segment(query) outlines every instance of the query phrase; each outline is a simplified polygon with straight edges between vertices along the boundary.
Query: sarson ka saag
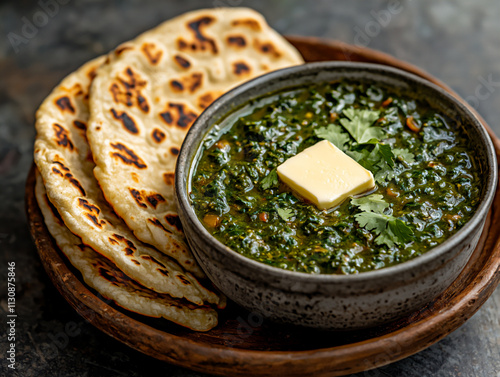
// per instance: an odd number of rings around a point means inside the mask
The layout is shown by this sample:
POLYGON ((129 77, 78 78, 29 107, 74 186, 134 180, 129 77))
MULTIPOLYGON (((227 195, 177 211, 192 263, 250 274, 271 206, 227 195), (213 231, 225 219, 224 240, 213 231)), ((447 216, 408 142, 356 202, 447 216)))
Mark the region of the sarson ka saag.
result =
POLYGON ((259 262, 289 270, 318 274, 354 274, 395 265, 419 256, 448 238, 461 228, 472 216, 479 203, 481 192, 477 158, 467 146, 467 137, 461 125, 436 111, 427 101, 367 82, 341 81, 331 83, 305 86, 267 95, 235 110, 210 131, 204 141, 202 155, 193 173, 189 196, 199 219, 211 234, 233 250, 259 262), (286 161, 325 139, 373 175, 375 187, 367 192, 348 198, 333 208, 321 209, 292 189, 279 178, 277 168, 286 161))

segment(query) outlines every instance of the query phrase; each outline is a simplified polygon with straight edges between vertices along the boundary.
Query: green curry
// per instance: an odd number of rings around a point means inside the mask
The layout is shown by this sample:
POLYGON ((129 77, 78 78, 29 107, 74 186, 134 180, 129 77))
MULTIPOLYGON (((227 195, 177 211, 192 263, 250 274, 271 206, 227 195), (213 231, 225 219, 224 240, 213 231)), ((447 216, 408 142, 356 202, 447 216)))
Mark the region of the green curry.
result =
POLYGON ((369 83, 343 81, 335 83, 316 85, 270 94, 231 113, 206 136, 203 146, 203 152, 192 176, 190 197, 198 217, 210 233, 233 250, 257 261, 288 270, 319 274, 353 274, 387 267, 415 258, 449 238, 471 218, 478 205, 481 192, 479 185, 480 167, 473 152, 467 148, 467 136, 461 125, 436 111, 427 102, 369 83), (328 140, 373 173, 377 184, 376 190, 368 195, 349 199, 331 210, 320 210, 297 196, 277 178, 276 169, 285 160, 324 139, 328 140))

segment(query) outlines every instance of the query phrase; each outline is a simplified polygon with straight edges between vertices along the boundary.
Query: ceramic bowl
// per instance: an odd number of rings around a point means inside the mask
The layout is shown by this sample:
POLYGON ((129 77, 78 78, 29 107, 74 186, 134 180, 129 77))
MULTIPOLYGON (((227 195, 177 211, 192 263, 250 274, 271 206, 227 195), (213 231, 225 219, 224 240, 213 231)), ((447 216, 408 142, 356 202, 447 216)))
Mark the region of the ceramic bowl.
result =
POLYGON ((180 218, 189 244, 197 260, 212 282, 229 298, 250 311, 256 312, 271 320, 316 328, 339 330, 361 329, 382 324, 415 311, 438 296, 455 280, 466 264, 480 237, 489 208, 492 202, 497 180, 496 158, 492 143, 485 129, 475 116, 462 104, 440 88, 418 77, 400 70, 379 65, 341 62, 321 62, 307 64, 272 72, 243 84, 223 95, 201 114, 188 133, 178 157, 175 180, 176 198, 180 218), (417 93, 417 97, 425 98, 438 110, 465 125, 470 141, 470 148, 476 150, 481 170, 482 199, 472 219, 450 238, 421 256, 395 266, 354 275, 316 275, 290 271, 266 265, 247 258, 232 250, 213 237, 204 227, 195 214, 188 195, 193 169, 200 157, 202 141, 213 125, 234 109, 265 94, 293 87, 317 83, 334 81, 340 79, 367 80, 396 88, 402 92, 417 93))

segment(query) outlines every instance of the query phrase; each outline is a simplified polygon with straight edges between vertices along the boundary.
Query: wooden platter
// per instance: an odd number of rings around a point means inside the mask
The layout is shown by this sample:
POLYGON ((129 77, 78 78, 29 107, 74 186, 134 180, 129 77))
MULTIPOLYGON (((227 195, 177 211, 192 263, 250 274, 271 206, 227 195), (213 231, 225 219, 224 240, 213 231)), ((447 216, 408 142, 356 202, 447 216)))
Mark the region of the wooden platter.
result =
MULTIPOLYGON (((161 360, 198 371, 226 376, 273 376, 277 375, 296 376, 339 376, 376 368, 415 354, 441 339, 459 327, 476 312, 492 293, 500 280, 500 245, 498 228, 500 223, 500 193, 498 189, 479 244, 461 275, 440 297, 411 315, 390 324, 361 332, 322 332, 269 323, 254 313, 249 313, 230 302, 225 310, 221 312, 218 327, 206 333, 196 333, 163 320, 148 318, 122 310, 86 286, 80 275, 58 250, 45 226, 34 195, 34 166, 26 182, 26 208, 30 230, 45 269, 58 290, 79 314, 105 333, 137 350, 161 360)), ((448 87, 420 69, 383 53, 334 41, 327 41, 314 38, 288 37, 289 41, 297 47, 307 61, 344 60, 367 62, 389 65, 414 73, 442 87, 457 97, 448 87)), ((500 142, 486 125, 500 156, 500 142)))

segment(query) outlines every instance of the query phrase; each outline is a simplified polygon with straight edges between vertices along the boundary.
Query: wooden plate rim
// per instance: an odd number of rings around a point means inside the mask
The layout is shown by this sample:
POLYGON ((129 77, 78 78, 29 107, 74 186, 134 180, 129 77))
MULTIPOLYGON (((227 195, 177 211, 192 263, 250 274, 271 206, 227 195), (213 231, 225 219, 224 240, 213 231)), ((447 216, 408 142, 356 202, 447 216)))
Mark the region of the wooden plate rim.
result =
MULTIPOLYGON (((472 289, 460 293, 449 301, 448 309, 432 315, 398 330, 379 337, 341 346, 303 351, 262 351, 241 349, 207 343, 201 343, 159 330, 127 316, 108 305, 94 294, 71 272, 53 244, 39 212, 34 193, 34 165, 29 173, 26 185, 26 209, 30 230, 45 269, 61 294, 84 318, 109 335, 142 352, 162 360, 198 371, 233 376, 259 372, 259 375, 274 375, 278 369, 269 370, 271 366, 285 370, 291 375, 302 375, 308 373, 325 376, 335 376, 358 372, 382 366, 414 354, 433 344, 455 330, 474 314, 493 292, 500 279, 500 249, 499 240, 485 239, 492 225, 500 221, 497 208, 500 198, 498 187, 491 213, 491 221, 487 221, 482 239, 486 243, 485 247, 491 254, 477 274, 472 289), (395 346, 396 351, 384 353, 380 351, 395 346), (133 342, 135 332, 141 342, 133 342), (444 331, 443 323, 452 323, 444 331)), ((380 52, 339 42, 305 37, 288 37, 289 41, 300 49, 306 46, 316 49, 328 48, 339 52, 354 61, 370 61, 407 70, 440 86, 465 103, 458 95, 438 80, 412 65, 380 52)), ((493 140, 498 157, 500 153, 500 142, 478 113, 471 109, 485 126, 493 140)))

